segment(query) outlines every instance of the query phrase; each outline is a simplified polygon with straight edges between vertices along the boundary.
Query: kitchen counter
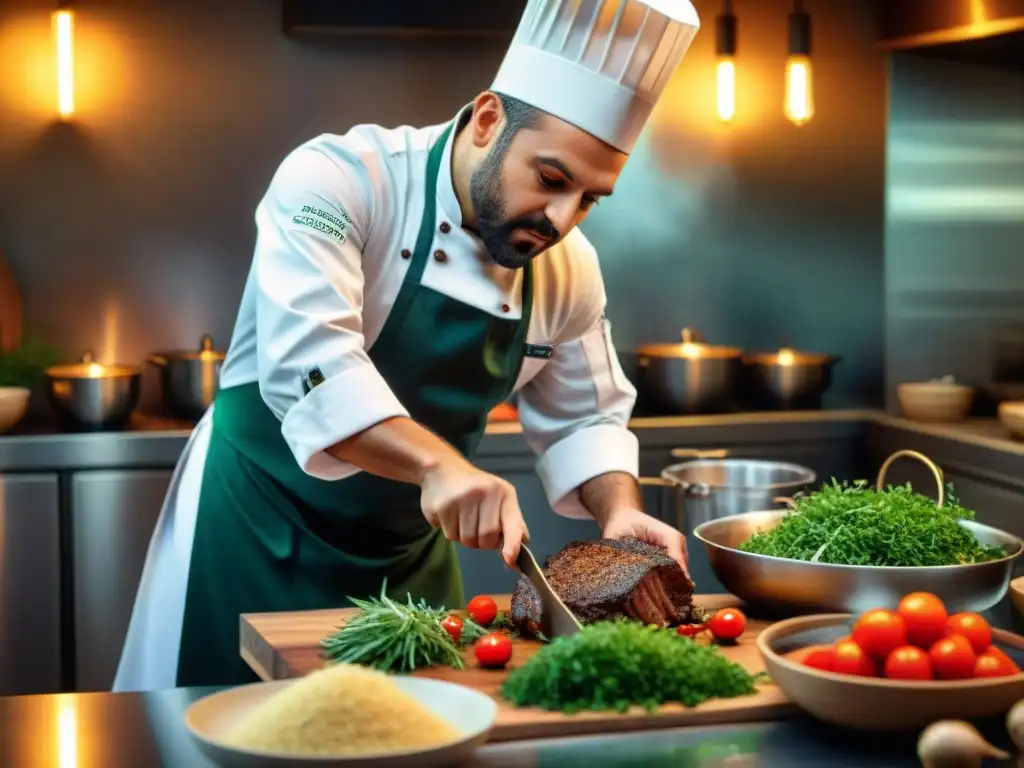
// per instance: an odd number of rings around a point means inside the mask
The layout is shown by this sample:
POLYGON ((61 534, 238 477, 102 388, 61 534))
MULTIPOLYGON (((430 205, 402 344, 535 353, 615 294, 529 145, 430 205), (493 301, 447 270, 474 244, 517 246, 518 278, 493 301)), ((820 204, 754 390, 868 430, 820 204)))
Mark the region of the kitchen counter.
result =
MULTIPOLYGON (((634 733, 515 742, 482 747, 463 768, 514 768, 615 766, 661 766, 677 768, 709 768, 755 766, 759 768, 918 768, 914 735, 878 736, 831 727, 802 715, 783 721, 726 726, 682 728, 634 733)), ((139 694, 73 694, 0 698, 0 764, 26 768, 139 768, 213 768, 193 744, 181 717, 191 702, 218 689, 191 688, 139 694)), ((1007 599, 986 615, 996 624, 1008 628, 1017 620, 1007 599)), ((1012 749, 1000 721, 981 724, 986 737, 1000 747, 1012 749)))

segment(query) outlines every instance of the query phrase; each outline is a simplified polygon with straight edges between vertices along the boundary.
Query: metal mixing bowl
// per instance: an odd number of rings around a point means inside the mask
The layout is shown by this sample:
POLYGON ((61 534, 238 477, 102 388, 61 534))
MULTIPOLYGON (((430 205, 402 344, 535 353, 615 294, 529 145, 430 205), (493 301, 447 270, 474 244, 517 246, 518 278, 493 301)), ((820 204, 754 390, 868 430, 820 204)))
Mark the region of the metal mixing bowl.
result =
POLYGON ((790 510, 750 512, 709 521, 696 527, 694 537, 705 545, 712 570, 726 589, 746 602, 776 613, 833 612, 859 613, 874 608, 895 608, 901 598, 910 592, 923 591, 934 593, 942 599, 950 612, 966 611, 981 612, 997 604, 1007 593, 1015 560, 1021 555, 1024 545, 1020 538, 974 521, 960 521, 984 545, 1001 547, 1009 554, 1002 559, 976 564, 930 567, 885 567, 840 565, 781 558, 743 552, 737 548, 757 531, 771 530, 790 510))

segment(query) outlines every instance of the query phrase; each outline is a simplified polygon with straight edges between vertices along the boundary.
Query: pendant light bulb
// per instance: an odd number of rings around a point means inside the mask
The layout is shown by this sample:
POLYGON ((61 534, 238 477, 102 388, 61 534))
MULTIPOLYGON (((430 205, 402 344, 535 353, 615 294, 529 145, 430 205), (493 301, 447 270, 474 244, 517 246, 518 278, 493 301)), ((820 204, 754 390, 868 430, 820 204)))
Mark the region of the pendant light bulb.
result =
POLYGON ((736 77, 735 60, 737 33, 736 17, 732 12, 732 0, 725 0, 724 10, 717 20, 717 32, 716 51, 717 55, 716 76, 716 105, 718 118, 724 122, 729 122, 734 118, 736 110, 736 77))
POLYGON ((794 11, 789 17, 789 54, 786 65, 785 82, 785 100, 784 109, 786 117, 797 126, 807 124, 814 116, 813 78, 811 58, 811 25, 809 15, 803 11, 801 0, 796 0, 794 11))

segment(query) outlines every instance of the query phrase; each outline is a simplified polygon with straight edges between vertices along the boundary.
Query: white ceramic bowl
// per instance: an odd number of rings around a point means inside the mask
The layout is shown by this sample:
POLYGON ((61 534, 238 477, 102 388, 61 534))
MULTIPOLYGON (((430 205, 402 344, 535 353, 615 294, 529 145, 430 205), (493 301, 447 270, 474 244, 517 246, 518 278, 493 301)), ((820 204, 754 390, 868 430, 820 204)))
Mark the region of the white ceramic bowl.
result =
POLYGON ((462 734, 457 740, 424 750, 395 751, 378 755, 357 757, 300 755, 246 751, 224 744, 224 739, 251 710, 296 681, 292 679, 258 683, 232 688, 201 698, 190 705, 184 714, 186 726, 202 752, 217 765, 227 768, 281 768, 297 766, 304 768, 349 768, 356 765, 377 768, 428 768, 445 765, 457 765, 487 740, 497 716, 497 703, 490 697, 465 686, 427 678, 395 675, 394 682, 436 714, 446 720, 462 734))
POLYGON ((30 390, 22 387, 0 387, 0 433, 6 432, 18 424, 24 416, 28 407, 30 396, 30 390))
POLYGON ((1024 439, 1024 401, 1007 401, 1000 404, 998 408, 998 417, 1001 423, 1007 430, 1014 439, 1024 439))
POLYGON ((907 382, 899 385, 897 389, 898 400, 906 418, 920 422, 943 423, 953 423, 963 421, 970 412, 974 396, 974 388, 966 385, 937 381, 933 382, 907 382))

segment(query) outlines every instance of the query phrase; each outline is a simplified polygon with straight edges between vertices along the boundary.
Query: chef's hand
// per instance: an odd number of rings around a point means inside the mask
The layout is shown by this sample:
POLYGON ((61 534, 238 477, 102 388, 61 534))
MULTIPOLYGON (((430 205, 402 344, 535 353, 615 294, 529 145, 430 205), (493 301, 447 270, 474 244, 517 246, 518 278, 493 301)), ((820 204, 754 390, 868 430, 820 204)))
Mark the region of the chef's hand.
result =
POLYGON ((607 517, 602 532, 603 537, 613 539, 634 537, 646 543, 663 548, 669 556, 676 560, 688 575, 687 561, 688 557, 686 538, 681 532, 669 525, 654 518, 639 510, 630 508, 621 508, 613 511, 607 517))
POLYGON ((426 474, 421 485, 421 505, 423 514, 431 526, 441 528, 448 540, 459 542, 468 547, 482 549, 496 549, 501 546, 501 554, 507 565, 514 566, 522 541, 528 541, 529 537, 514 487, 503 479, 480 470, 460 457, 442 463, 426 474))

